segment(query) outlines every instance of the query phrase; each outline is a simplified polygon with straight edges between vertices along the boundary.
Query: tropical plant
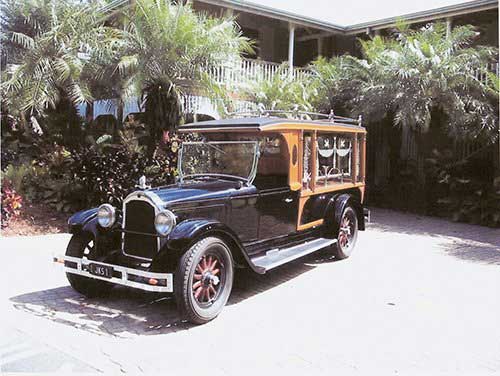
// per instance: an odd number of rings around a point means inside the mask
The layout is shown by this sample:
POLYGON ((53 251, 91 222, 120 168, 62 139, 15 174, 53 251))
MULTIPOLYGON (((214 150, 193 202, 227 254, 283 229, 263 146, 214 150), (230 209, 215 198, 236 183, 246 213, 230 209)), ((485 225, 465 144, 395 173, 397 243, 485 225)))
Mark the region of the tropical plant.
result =
POLYGON ((351 111, 357 114, 361 113, 373 123, 390 116, 396 125, 423 133, 427 132, 431 125, 433 116, 439 118, 439 122, 451 136, 477 136, 484 133, 495 138, 498 118, 491 100, 487 97, 487 87, 477 79, 476 70, 497 57, 497 49, 480 46, 471 46, 478 34, 471 25, 455 27, 448 36, 444 23, 435 23, 418 30, 412 30, 404 24, 400 23, 395 33, 395 38, 386 38, 379 36, 367 41, 360 40, 364 59, 347 56, 332 59, 328 64, 321 60, 314 63, 321 85, 333 89, 326 92, 327 103, 331 104, 339 95, 343 95, 351 111))
POLYGON ((268 110, 278 110, 291 111, 295 110, 302 111, 313 111, 314 109, 312 102, 313 98, 316 94, 315 88, 311 85, 311 78, 308 76, 293 76, 289 74, 288 63, 283 63, 276 71, 271 79, 261 78, 251 82, 246 83, 242 91, 245 96, 258 104, 268 110))
MULTIPOLYGON (((26 122, 31 121, 35 126, 48 109, 57 109, 56 113, 68 113, 64 126, 68 128, 67 123, 78 125, 75 106, 93 99, 88 83, 83 77, 90 61, 98 60, 108 55, 112 55, 119 37, 118 30, 105 26, 103 16, 98 2, 83 2, 48 0, 29 0, 25 1, 7 0, 3 3, 0 12, 2 29, 1 40, 9 60, 1 67, 4 78, 1 88, 3 99, 11 112, 26 122)), ((86 77, 93 77, 87 73, 86 77)))
POLYGON ((133 6, 124 11, 125 26, 123 35, 124 39, 117 67, 123 78, 124 97, 139 97, 143 100, 146 124, 150 127, 150 142, 148 149, 151 154, 163 131, 174 129, 181 121, 181 94, 189 87, 203 90, 211 80, 205 72, 209 68, 240 57, 240 53, 251 49, 248 39, 244 37, 234 20, 215 18, 195 13, 189 4, 181 2, 173 3, 169 0, 137 0, 133 6))
POLYGON ((492 182, 480 178, 477 166, 473 166, 470 161, 454 161, 453 153, 448 150, 441 151, 433 150, 431 157, 427 159, 427 180, 433 184, 433 188, 429 195, 429 214, 447 216, 456 221, 468 222, 476 224, 487 225, 491 227, 500 227, 500 177, 495 178, 492 182))
MULTIPOLYGON (((310 64, 310 68, 313 73, 310 85, 314 88, 312 102, 319 112, 327 113, 331 111, 347 114, 351 110, 348 106, 356 94, 355 89, 357 85, 353 85, 351 74, 350 64, 352 57, 348 55, 342 56, 335 56, 329 59, 321 56, 310 64)), ((371 79, 368 75, 365 79, 371 79)), ((358 61, 354 58, 356 63, 358 61)))
POLYGON ((18 192, 22 192, 25 178, 29 173, 29 165, 24 164, 15 165, 11 164, 6 167, 5 171, 1 171, 2 180, 8 181, 13 190, 18 192))

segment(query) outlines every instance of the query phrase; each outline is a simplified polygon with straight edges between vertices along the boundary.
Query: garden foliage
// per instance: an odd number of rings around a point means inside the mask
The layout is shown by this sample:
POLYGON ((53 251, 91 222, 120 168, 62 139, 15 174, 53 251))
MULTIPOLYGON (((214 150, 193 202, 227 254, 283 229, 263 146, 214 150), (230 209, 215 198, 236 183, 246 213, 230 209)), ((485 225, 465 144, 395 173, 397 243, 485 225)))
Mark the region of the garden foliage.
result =
MULTIPOLYGON (((487 72, 489 79, 483 83, 476 78, 476 71, 497 58, 498 50, 474 45, 477 34, 471 26, 457 26, 447 36, 445 24, 436 23, 414 31, 401 23, 390 38, 376 36, 371 40, 360 40, 364 57, 340 56, 329 59, 321 58, 311 64, 312 75, 292 78, 283 65, 272 79, 249 83, 236 94, 213 80, 206 72, 215 67, 238 59, 242 52, 251 50, 251 42, 243 36, 237 23, 232 18, 215 18, 195 13, 189 4, 164 0, 136 0, 134 7, 125 7, 111 16, 103 14, 100 3, 50 0, 5 0, 0 13, 2 27, 2 119, 2 224, 18 213, 23 200, 47 204, 60 211, 69 212, 106 202, 118 205, 144 174, 151 185, 161 185, 174 182, 179 142, 173 131, 184 120, 180 95, 188 90, 215 98, 228 110, 232 98, 249 99, 269 109, 330 112, 356 117, 362 113, 369 131, 374 124, 392 128, 401 140, 402 134, 413 134, 420 160, 415 163, 402 152, 390 160, 395 169, 388 187, 397 187, 399 193, 389 192, 389 196, 407 195, 420 187, 429 213, 449 216, 453 219, 500 226, 499 182, 486 181, 470 172, 467 160, 457 165, 434 153, 439 135, 446 134, 446 142, 464 137, 490 144, 498 138, 498 78, 487 72), (119 98, 120 107, 131 96, 140 98, 146 113, 127 119, 113 119, 109 127, 79 116, 75 106, 97 99, 119 98), (421 165, 425 157, 427 161, 425 172, 421 165)), ((368 198, 377 187, 368 187, 368 198)))

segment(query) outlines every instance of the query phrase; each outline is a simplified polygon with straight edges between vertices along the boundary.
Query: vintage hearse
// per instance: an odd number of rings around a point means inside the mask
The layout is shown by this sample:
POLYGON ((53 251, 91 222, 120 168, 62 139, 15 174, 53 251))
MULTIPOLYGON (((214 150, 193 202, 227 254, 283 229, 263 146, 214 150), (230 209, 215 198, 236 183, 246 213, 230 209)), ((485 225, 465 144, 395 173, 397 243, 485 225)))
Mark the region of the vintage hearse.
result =
POLYGON ((359 231, 365 229, 365 214, 363 207, 365 184, 365 130, 360 121, 331 115, 323 121, 295 120, 268 115, 193 123, 180 127, 179 131, 199 134, 201 141, 183 143, 179 153, 178 180, 176 184, 150 188, 142 178, 137 190, 125 197, 122 208, 107 204, 77 213, 69 219, 69 231, 73 234, 65 255, 55 260, 63 263, 69 282, 74 289, 87 296, 103 295, 116 284, 149 291, 173 293, 182 316, 194 323, 204 323, 216 317, 225 305, 231 292, 235 268, 248 267, 261 274, 288 262, 328 246, 335 258, 343 259, 351 255, 359 231))

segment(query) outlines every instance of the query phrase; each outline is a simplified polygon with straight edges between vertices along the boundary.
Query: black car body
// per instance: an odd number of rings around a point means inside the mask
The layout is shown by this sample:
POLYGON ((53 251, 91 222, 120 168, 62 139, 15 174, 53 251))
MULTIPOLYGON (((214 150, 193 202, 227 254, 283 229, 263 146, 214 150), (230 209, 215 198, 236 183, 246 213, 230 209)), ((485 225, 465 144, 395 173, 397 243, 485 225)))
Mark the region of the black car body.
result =
POLYGON ((229 297, 234 267, 248 267, 261 274, 285 263, 324 247, 331 247, 334 255, 340 258, 348 257, 356 240, 358 230, 364 230, 365 222, 363 206, 364 186, 365 130, 357 121, 333 117, 328 122, 290 120, 266 117, 258 117, 194 123, 181 127, 181 132, 195 132, 203 136, 203 142, 185 144, 180 151, 179 181, 171 186, 148 188, 143 180, 139 188, 126 197, 121 208, 113 208, 107 205, 77 213, 69 219, 69 229, 74 236, 62 261, 74 288, 87 295, 94 295, 108 290, 113 283, 150 291, 175 293, 182 313, 193 322, 202 323, 214 318, 220 311, 229 297))

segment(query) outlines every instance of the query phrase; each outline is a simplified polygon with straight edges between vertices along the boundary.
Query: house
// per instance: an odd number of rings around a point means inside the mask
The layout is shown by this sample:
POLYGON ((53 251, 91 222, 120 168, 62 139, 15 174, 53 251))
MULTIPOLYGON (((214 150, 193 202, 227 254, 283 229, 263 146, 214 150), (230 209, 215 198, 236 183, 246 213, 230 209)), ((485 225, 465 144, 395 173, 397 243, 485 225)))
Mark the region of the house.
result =
MULTIPOLYGON (((498 47, 498 0, 422 0, 417 2, 382 0, 375 2, 368 2, 361 0, 351 0, 349 4, 336 0, 313 0, 311 6, 305 0, 252 0, 184 0, 190 3, 195 11, 217 16, 230 15, 234 17, 240 26, 244 35, 256 42, 255 54, 244 57, 241 61, 212 69, 209 73, 220 83, 237 87, 243 81, 256 78, 270 79, 283 61, 292 67, 288 72, 294 76, 308 73, 307 64, 320 55, 327 57, 336 55, 349 54, 357 56, 361 54, 358 39, 366 39, 376 35, 389 35, 397 20, 403 19, 414 27, 418 27, 434 21, 445 21, 450 29, 453 25, 470 24, 476 26, 481 33, 478 43, 498 47)), ((110 114, 119 119, 124 119, 127 114, 141 111, 136 99, 124 104, 122 114, 118 114, 118 108, 116 100, 95 101, 93 108, 93 118, 106 114, 110 114)), ((187 95, 184 99, 184 111, 188 113, 203 114, 216 119, 219 115, 207 98, 195 95, 187 95)), ((115 0, 106 5, 106 10, 112 11, 129 4, 131 0, 115 0)), ((255 104, 243 101, 239 103, 241 109, 247 109, 255 104)), ((498 62, 491 69, 498 73, 498 62)), ((79 112, 84 114, 85 110, 83 105, 79 112)))

